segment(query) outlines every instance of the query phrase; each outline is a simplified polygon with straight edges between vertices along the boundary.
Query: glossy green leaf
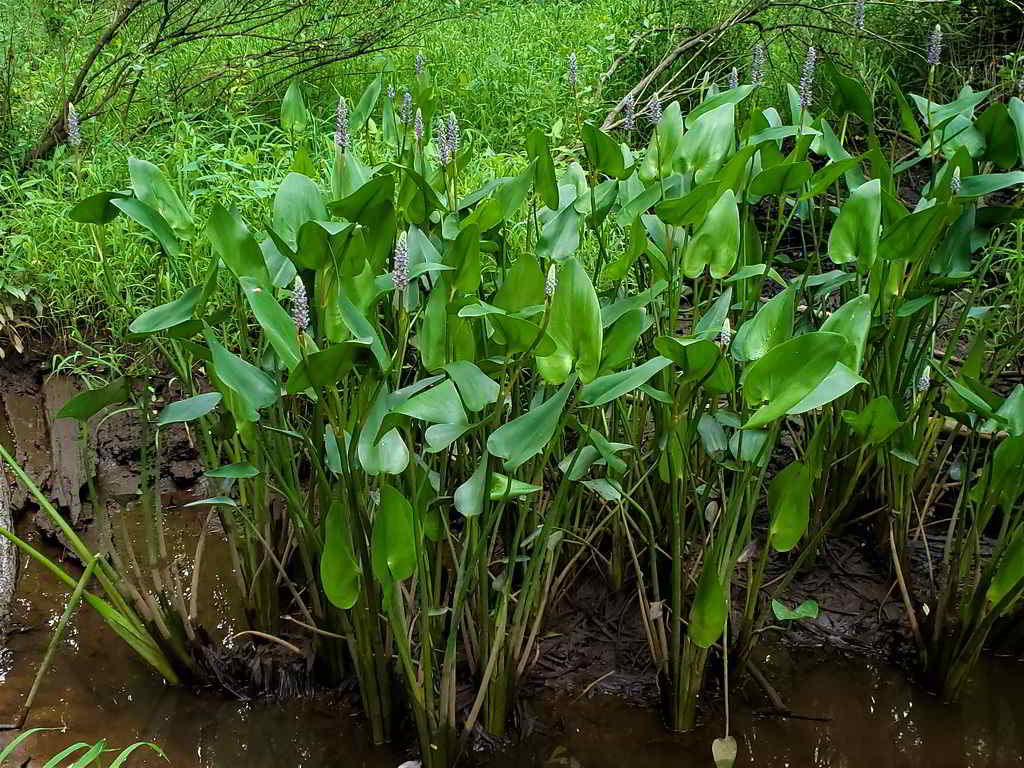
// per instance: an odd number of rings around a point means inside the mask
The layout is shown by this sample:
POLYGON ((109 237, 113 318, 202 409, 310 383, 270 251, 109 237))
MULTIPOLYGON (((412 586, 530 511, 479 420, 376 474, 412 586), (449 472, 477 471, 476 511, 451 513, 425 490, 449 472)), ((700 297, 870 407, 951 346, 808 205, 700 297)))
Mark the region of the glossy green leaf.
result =
POLYGON ((131 333, 140 335, 156 333, 179 325, 192 319, 193 312, 199 303, 203 293, 203 285, 198 285, 191 288, 178 299, 146 311, 133 321, 128 328, 131 333))
POLYGON ((686 169, 694 174, 694 183, 700 184, 713 178, 721 168, 727 158, 735 149, 735 104, 725 103, 701 114, 695 119, 687 118, 687 132, 682 136, 680 144, 680 153, 686 169))
POLYGON ((273 237, 268 237, 259 243, 273 288, 282 288, 292 284, 297 274, 297 270, 295 265, 286 253, 280 249, 273 237))
POLYGON ((1024 384, 1017 384, 1011 392, 1000 405, 996 412, 999 421, 992 419, 983 424, 981 428, 981 432, 993 432, 1003 428, 1010 436, 1019 437, 1024 434, 1024 384))
MULTIPOLYGON (((656 206, 655 210, 659 219, 668 224, 681 227, 697 225, 704 220, 706 212, 719 188, 717 183, 707 183, 696 187, 682 197, 664 200, 656 206)), ((722 199, 721 195, 718 200, 722 199)))
POLYGON ((869 383, 865 379, 843 363, 839 361, 817 387, 794 406, 786 412, 791 415, 797 415, 819 408, 836 400, 851 391, 857 386, 869 383))
POLYGON ((264 333, 281 361, 291 370, 295 368, 301 360, 297 326, 289 313, 285 311, 271 293, 255 280, 248 277, 240 277, 239 281, 246 298, 264 333))
POLYGON ((842 362, 855 373, 860 371, 866 347, 868 334, 871 328, 873 302, 870 295, 864 294, 848 301, 830 315, 823 323, 820 330, 837 333, 845 337, 849 345, 847 355, 842 358, 842 362))
POLYGON ((1016 95, 1009 100, 1007 106, 1007 110, 1010 118, 1014 125, 1017 139, 1018 155, 1024 162, 1024 101, 1016 95))
POLYGON ((710 308, 701 315, 694 330, 694 335, 704 339, 712 339, 718 337, 726 321, 731 304, 734 289, 730 286, 726 288, 712 304, 710 308))
POLYGON ((309 114, 306 107, 300 83, 296 80, 291 82, 281 103, 280 117, 281 127, 284 132, 291 135, 301 134, 305 132, 309 122, 309 114))
POLYGON ((381 583, 387 585, 394 580, 401 581, 411 576, 416 570, 416 538, 412 506, 400 492, 387 483, 380 485, 380 503, 374 517, 371 538, 371 559, 374 576, 381 583))
POLYGON ((374 223, 373 218, 380 204, 392 202, 395 192, 395 177, 390 173, 382 173, 373 178, 347 197, 340 200, 329 203, 327 207, 330 212, 350 222, 357 222, 371 227, 374 223))
POLYGON ((977 503, 987 502, 1001 507, 1005 514, 1014 514, 1018 500, 1024 490, 1024 473, 1020 472, 1024 464, 1024 436, 1004 438, 993 452, 990 460, 985 467, 980 479, 971 492, 972 499, 977 503))
POLYGON ((480 230, 474 225, 470 225, 461 231, 451 248, 445 261, 450 266, 454 267, 455 273, 448 278, 455 289, 468 293, 474 293, 480 285, 481 277, 480 246, 480 230))
POLYGON ((962 179, 959 197, 966 198, 973 198, 985 196, 1004 189, 1024 184, 1024 171, 1013 171, 1015 172, 985 174, 966 177, 962 179))
POLYGON ((511 478, 499 473, 492 472, 488 492, 489 498, 493 501, 530 495, 542 491, 542 487, 511 478))
POLYGON ((646 213, 661 200, 663 191, 661 183, 653 183, 641 192, 632 197, 622 205, 615 219, 618 224, 624 227, 628 226, 639 216, 646 213))
POLYGON ((115 207, 149 231, 156 239, 167 255, 172 258, 179 258, 182 254, 182 249, 173 231, 167 222, 156 210, 134 198, 114 198, 110 202, 115 207))
POLYGON ((998 565, 986 594, 987 601, 993 605, 1000 603, 1006 596, 1019 587, 1024 578, 1024 526, 1020 526, 1014 533, 998 565))
POLYGON ((412 344, 419 350, 423 367, 432 372, 439 370, 448 362, 447 348, 448 336, 448 284, 443 277, 439 277, 431 291, 424 309, 421 324, 412 344))
POLYGON ((744 100, 758 88, 751 84, 744 84, 734 88, 721 91, 716 95, 710 96, 697 105, 686 115, 685 124, 688 131, 701 116, 726 104, 736 105, 744 100))
POLYGON ((557 210, 559 206, 559 196, 554 166, 551 156, 547 137, 541 129, 533 129, 528 135, 526 142, 527 153, 530 160, 536 160, 535 171, 535 187, 545 205, 552 210, 557 210))
POLYGON ((725 359, 718 344, 706 338, 684 338, 663 336, 655 339, 655 348, 681 369, 680 381, 689 382, 703 382, 703 387, 710 392, 724 394, 731 392, 736 387, 731 364, 725 359))
POLYGON ((787 412, 818 387, 845 353, 847 342, 840 334, 818 331, 793 338, 774 347, 747 369, 743 382, 744 397, 749 406, 762 406, 744 425, 745 429, 766 425, 787 412))
POLYGON ((731 189, 727 189, 708 212, 703 222, 690 239, 683 258, 683 271, 687 278, 694 278, 703 273, 705 267, 709 266, 712 277, 716 279, 724 278, 730 273, 736 262, 739 250, 740 238, 740 225, 739 212, 735 196, 731 189))
POLYGON ((465 517, 474 517, 481 514, 483 507, 487 469, 487 463, 490 455, 485 452, 472 475, 455 490, 453 502, 457 511, 465 517))
POLYGON ((372 80, 364 90, 359 100, 352 110, 349 119, 349 132, 354 135, 361 131, 373 112, 379 99, 383 85, 383 73, 372 80))
POLYGON ((916 94, 911 94, 911 98, 928 127, 932 129, 947 123, 956 117, 971 118, 977 105, 981 103, 991 93, 991 89, 980 91, 973 91, 969 86, 964 89, 956 100, 947 104, 938 104, 916 94))
POLYGON ((768 446, 768 430, 750 429, 736 429, 729 440, 729 449, 734 458, 742 462, 756 462, 759 467, 766 466, 771 457, 771 446, 768 446))
POLYGON ((101 411, 105 407, 126 402, 131 397, 131 381, 125 377, 119 377, 102 387, 83 391, 74 396, 63 405, 56 415, 58 419, 69 418, 84 422, 101 411))
POLYGON ((782 621, 786 621, 817 618, 819 614, 819 605, 815 600, 811 599, 804 601, 794 609, 791 609, 779 600, 773 599, 771 604, 773 613, 778 620, 782 621))
POLYGON ((779 164, 765 169, 752 180, 749 187, 750 194, 760 197, 798 192, 811 177, 813 172, 811 164, 806 161, 779 164))
POLYGON ((600 304, 594 287, 582 264, 576 258, 570 258, 559 271, 557 285, 551 301, 548 331, 558 348, 551 356, 538 356, 537 363, 542 376, 550 383, 559 384, 564 382, 574 368, 582 382, 586 384, 595 379, 599 371, 602 350, 603 332, 600 304))
POLYGON ((357 444, 357 453, 360 463, 368 475, 390 474, 398 475, 406 470, 410 457, 409 450, 398 430, 393 428, 377 439, 385 417, 389 410, 389 393, 384 387, 367 413, 357 444))
POLYGON ((544 288, 545 278, 535 257, 528 253, 520 256, 518 260, 511 265, 501 286, 495 295, 492 304, 510 313, 517 312, 527 307, 542 304, 545 297, 544 288))
POLYGON ((542 451, 554 436, 562 413, 576 381, 575 376, 566 382, 558 391, 547 400, 531 409, 524 414, 500 427, 488 437, 487 447, 490 454, 505 459, 504 466, 507 471, 513 472, 528 460, 542 451))
POLYGON ((602 343, 602 357, 599 371, 603 374, 612 373, 633 360, 634 349, 641 336, 653 325, 653 319, 644 308, 637 308, 628 311, 617 320, 605 334, 602 343))
POLYGON ((809 199, 824 193, 844 175, 848 173, 860 163, 860 157, 848 157, 844 159, 832 161, 814 173, 808 181, 807 190, 801 199, 809 199))
POLYGON ((702 574, 690 613, 688 630, 688 634, 693 643, 701 648, 709 648, 721 637, 725 626, 727 607, 727 597, 725 587, 718 575, 714 562, 705 562, 702 574))
POLYGON ((99 192, 79 201, 68 214, 68 218, 79 223, 104 225, 115 219, 120 214, 120 209, 112 204, 112 200, 129 198, 129 195, 119 192, 99 192))
POLYGON ((361 343, 368 344, 382 371, 386 371, 390 369, 392 363, 391 358, 378 333, 355 304, 354 305, 343 292, 338 295, 337 300, 342 320, 354 338, 361 343))
POLYGON ((742 361, 757 360, 774 347, 790 338, 793 332, 794 312, 796 288, 790 287, 778 294, 762 306, 755 315, 740 326, 733 341, 731 350, 736 359, 742 361))
POLYGON ((204 477, 222 479, 247 479, 255 477, 260 474, 260 470, 252 465, 243 463, 233 463, 235 464, 224 465, 204 472, 204 477))
POLYGON ((1020 155, 1018 144, 1016 127, 1005 104, 996 102, 990 105, 978 118, 974 124, 985 140, 985 150, 983 158, 992 162, 995 166, 1004 170, 1009 170, 1016 166, 1020 155))
POLYGON ((340 502, 333 502, 328 509, 324 525, 324 546, 320 561, 320 574, 325 596, 335 606, 344 610, 352 608, 359 599, 361 569, 353 551, 350 531, 340 502))
POLYGON ((868 126, 874 126, 874 110, 870 97, 864 87, 856 80, 839 71, 828 58, 824 60, 824 69, 833 87, 832 92, 832 104, 833 112, 838 116, 850 113, 856 115, 868 126))
POLYGON ((500 388, 498 384, 483 373, 472 361, 455 361, 445 366, 445 370, 454 382, 465 407, 472 412, 482 411, 486 406, 495 403, 498 398, 500 388))
POLYGON ((300 227, 307 222, 327 220, 328 216, 321 191, 314 181, 303 174, 292 172, 287 175, 278 188, 273 202, 273 231, 282 237, 292 250, 296 250, 300 227))
POLYGON ((639 387, 672 362, 668 357, 658 356, 636 367, 623 371, 602 376, 596 379, 582 388, 579 397, 580 401, 592 407, 601 406, 639 387))
POLYGON ((317 390, 333 387, 354 365, 356 353, 361 344, 352 340, 332 345, 323 350, 307 354, 292 371, 288 379, 286 388, 287 394, 295 394, 312 387, 317 390))
POLYGON ((632 169, 626 167, 622 152, 619 146, 612 138, 597 127, 589 123, 585 123, 582 128, 582 138, 585 150, 591 166, 594 170, 616 179, 624 179, 630 174, 632 169))
POLYGON ((639 178, 646 184, 673 174, 676 160, 680 153, 680 146, 684 130, 681 110, 678 102, 672 102, 663 112, 662 117, 652 134, 644 159, 639 170, 639 178))
POLYGON ((246 421, 254 422, 260 420, 259 411, 274 404, 279 399, 279 391, 277 383, 263 371, 232 353, 215 339, 211 331, 207 329, 204 334, 211 353, 215 377, 233 392, 243 407, 243 411, 235 414, 236 418, 241 418, 246 421))
POLYGON ((844 411, 842 415, 844 420, 865 445, 873 446, 882 444, 902 426, 903 422, 899 419, 894 406, 888 396, 883 395, 872 399, 858 414, 851 411, 844 411))
POLYGON ((238 502, 233 498, 225 496, 215 496, 196 500, 183 505, 184 508, 214 506, 239 507, 238 502))
POLYGON ((403 414, 433 424, 467 424, 467 417, 454 382, 450 378, 413 396, 393 408, 394 412, 403 414))
POLYGON ((883 236, 878 249, 878 255, 885 259, 916 260, 932 253, 938 238, 947 224, 950 205, 938 204, 902 217, 884 229, 883 236))
POLYGON ((828 255, 835 264, 857 263, 859 271, 867 273, 877 256, 881 215, 881 183, 877 178, 863 184, 855 190, 844 204, 829 236, 828 247, 828 255))
POLYGON ((221 402, 223 396, 219 391, 201 394, 168 404, 162 409, 157 418, 157 426, 165 426, 169 424, 192 421, 208 414, 221 402))
POLYGON ((205 234, 212 246, 214 251, 237 277, 250 277, 269 290, 270 286, 270 278, 261 249, 245 223, 236 213, 230 212, 218 203, 215 203, 206 227, 205 234))
POLYGON ((151 163, 134 157, 129 157, 128 164, 133 190, 137 199, 159 213, 179 238, 189 239, 193 237, 196 231, 192 217, 159 168, 151 163))
POLYGON ((806 531, 809 523, 809 512, 812 486, 810 474, 806 465, 798 461, 794 461, 781 470, 773 479, 768 491, 768 509, 771 516, 769 543, 778 552, 788 552, 796 546, 806 531))
POLYGON ((542 228, 538 242, 536 252, 538 257, 544 260, 562 262, 569 258, 580 246, 580 223, 582 218, 573 205, 569 203, 547 222, 542 228))

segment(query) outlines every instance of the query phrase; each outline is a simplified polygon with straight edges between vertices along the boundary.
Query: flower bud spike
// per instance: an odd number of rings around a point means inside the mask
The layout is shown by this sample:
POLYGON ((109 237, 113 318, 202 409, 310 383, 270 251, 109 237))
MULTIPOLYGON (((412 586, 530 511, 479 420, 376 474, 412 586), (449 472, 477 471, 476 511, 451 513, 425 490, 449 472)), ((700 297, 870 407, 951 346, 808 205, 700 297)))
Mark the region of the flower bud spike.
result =
POLYGON ((759 43, 754 46, 751 74, 751 81, 753 85, 760 86, 764 84, 764 67, 766 59, 766 52, 763 44, 759 43))
POLYGON ((624 128, 628 131, 633 131, 636 126, 635 99, 632 94, 628 94, 624 101, 624 128))
POLYGON ((401 291, 406 290, 409 284, 408 265, 408 252, 407 233, 404 231, 400 233, 394 250, 393 259, 393 266, 392 277, 396 290, 401 291))
POLYGON ((337 104, 336 115, 335 144, 338 149, 343 152, 348 149, 349 139, 349 132, 348 113, 347 106, 343 97, 340 97, 337 104))
POLYGON ((940 25, 936 24, 932 32, 929 42, 927 52, 927 63, 932 67, 936 66, 940 63, 942 50, 943 33, 940 25))
POLYGON ((291 316, 300 334, 309 328, 310 319, 309 314, 308 296, 302 277, 297 275, 294 282, 291 303, 291 316))
POLYGON ((553 263, 549 268, 545 281, 544 288, 546 298, 552 298, 557 287, 557 274, 555 265, 553 263))
POLYGON ((810 46, 807 50, 807 53, 801 77, 799 92, 800 96, 800 104, 803 109, 809 109, 813 102, 813 91, 817 54, 814 46, 810 46))
POLYGON ((648 106, 648 120, 653 125, 657 125, 660 121, 662 117, 662 108, 660 98, 656 95, 650 102, 648 106))
POLYGON ((79 116, 72 102, 68 102, 67 111, 66 127, 67 139, 70 146, 77 149, 82 144, 82 140, 79 116))
POLYGON ((449 155, 452 160, 456 159, 459 150, 460 140, 460 131, 457 119, 453 111, 449 113, 447 124, 447 131, 446 135, 448 146, 448 151, 449 155))
POLYGON ((400 116, 403 124, 409 124, 413 118, 413 113, 412 96, 409 90, 406 88, 404 95, 400 116))
POLYGON ((853 12, 853 18, 852 23, 856 31, 863 32, 865 29, 866 5, 866 0, 855 0, 853 12))

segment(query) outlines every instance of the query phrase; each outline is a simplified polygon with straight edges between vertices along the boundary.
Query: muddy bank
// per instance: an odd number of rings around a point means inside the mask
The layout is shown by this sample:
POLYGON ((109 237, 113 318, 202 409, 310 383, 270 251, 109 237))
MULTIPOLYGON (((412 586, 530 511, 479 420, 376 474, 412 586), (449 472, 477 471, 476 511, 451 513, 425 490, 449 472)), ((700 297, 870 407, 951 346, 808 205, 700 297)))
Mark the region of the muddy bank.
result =
MULTIPOLYGON (((141 456, 141 430, 133 413, 124 411, 97 415, 84 432, 74 420, 56 418, 60 408, 83 388, 76 377, 48 371, 48 357, 27 355, 4 360, 0 367, 0 440, 34 482, 75 528, 86 529, 95 516, 88 499, 88 482, 95 481, 102 496, 115 502, 131 500, 138 492, 137 464, 141 456)), ((159 470, 162 493, 191 487, 200 478, 201 470, 190 434, 179 424, 165 430, 159 470)), ((21 514, 33 513, 36 525, 49 535, 57 536, 53 526, 43 515, 35 514, 37 507, 27 488, 16 482, 11 483, 11 507, 16 518, 21 514)), ((155 377, 150 395, 153 408, 157 408, 182 396, 167 381, 155 377)))
MULTIPOLYGON (((0 537, 0 644, 4 642, 11 605, 13 601, 16 583, 17 565, 17 554, 13 543, 4 537, 0 537)), ((0 472, 0 527, 12 531, 14 527, 7 477, 0 472)))

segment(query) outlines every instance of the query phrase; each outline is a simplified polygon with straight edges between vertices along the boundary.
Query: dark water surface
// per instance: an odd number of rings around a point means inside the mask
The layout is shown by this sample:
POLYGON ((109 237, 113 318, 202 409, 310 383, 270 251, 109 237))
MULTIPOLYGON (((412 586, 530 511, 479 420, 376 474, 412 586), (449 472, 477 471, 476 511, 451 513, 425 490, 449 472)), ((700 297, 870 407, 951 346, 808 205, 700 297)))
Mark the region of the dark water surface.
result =
MULTIPOLYGON (((240 702, 209 694, 200 696, 165 686, 86 608, 79 612, 51 671, 46 677, 26 726, 64 727, 67 731, 39 734, 18 752, 17 766, 31 756, 36 766, 71 742, 105 740, 116 749, 141 739, 159 743, 174 766, 253 768, 394 768, 411 756, 401 747, 369 748, 358 716, 344 700, 322 697, 284 702, 240 702)), ((868 659, 847 659, 822 652, 778 650, 763 660, 766 672, 794 712, 827 721, 760 717, 736 695, 732 731, 740 745, 738 765, 765 768, 999 768, 1024 764, 1024 664, 995 659, 984 660, 962 704, 947 706, 911 684, 899 670, 868 659)), ((683 768, 711 766, 710 742, 723 731, 719 715, 690 735, 667 734, 656 713, 631 707, 614 698, 533 700, 527 704, 539 721, 535 735, 508 753, 477 757, 478 764, 507 768, 578 766, 585 768, 683 768)), ((29 630, 13 634, 0 657, 0 722, 12 719, 31 682, 68 594, 51 576, 30 563, 21 575, 15 619, 29 630)), ((203 603, 216 604, 220 587, 213 577, 203 603)), ((157 765, 163 762, 139 754, 129 765, 157 765)), ((9 741, 10 733, 0 735, 0 745, 9 741)))

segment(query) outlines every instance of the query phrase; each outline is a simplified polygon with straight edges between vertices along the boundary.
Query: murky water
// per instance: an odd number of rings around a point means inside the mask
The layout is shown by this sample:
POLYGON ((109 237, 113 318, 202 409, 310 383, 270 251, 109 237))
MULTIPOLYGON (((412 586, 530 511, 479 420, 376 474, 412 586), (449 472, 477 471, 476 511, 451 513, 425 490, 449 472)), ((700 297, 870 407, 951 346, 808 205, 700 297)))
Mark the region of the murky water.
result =
MULTIPOLYGON (((117 749, 141 739, 160 743, 173 765, 202 767, 291 768, 393 768, 410 756, 401 745, 373 750, 367 745, 360 718, 342 698, 318 697, 300 700, 243 702, 167 688, 125 648, 87 607, 78 614, 51 671, 47 675, 26 725, 66 728, 39 734, 18 752, 17 766, 31 756, 36 766, 71 742, 105 740, 117 749)), ((778 650, 763 660, 767 673, 795 713, 820 720, 766 718, 745 702, 742 691, 734 695, 732 729, 741 749, 737 765, 779 768, 999 768, 1024 764, 1024 664, 990 658, 982 664, 962 704, 947 706, 911 684, 899 670, 866 659, 846 659, 822 652, 778 650)), ((599 698, 532 700, 527 706, 538 720, 533 737, 504 754, 476 758, 478 763, 499 768, 578 766, 585 768, 686 768, 711 766, 710 743, 725 727, 719 714, 692 734, 667 734, 655 712, 633 708, 616 699, 599 698)), ((66 598, 66 590, 31 563, 21 575, 15 619, 28 630, 12 634, 0 665, 0 721, 11 720, 28 689, 66 598)), ((138 752, 131 765, 148 766, 163 762, 138 752)), ((0 734, 1 745, 11 734, 0 734)))

